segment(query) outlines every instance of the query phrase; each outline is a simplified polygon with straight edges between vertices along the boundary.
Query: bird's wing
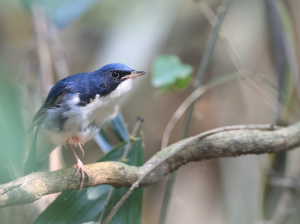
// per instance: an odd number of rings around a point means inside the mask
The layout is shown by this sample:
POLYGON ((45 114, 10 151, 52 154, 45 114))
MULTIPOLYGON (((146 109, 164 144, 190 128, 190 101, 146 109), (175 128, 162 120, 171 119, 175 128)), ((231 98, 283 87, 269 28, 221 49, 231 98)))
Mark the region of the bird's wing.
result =
POLYGON ((40 124, 43 122, 47 112, 47 108, 48 109, 55 107, 59 107, 60 103, 63 102, 64 99, 68 92, 70 92, 72 84, 71 82, 58 82, 50 91, 45 102, 42 107, 38 110, 33 119, 33 121, 29 129, 30 132, 35 126, 40 124))

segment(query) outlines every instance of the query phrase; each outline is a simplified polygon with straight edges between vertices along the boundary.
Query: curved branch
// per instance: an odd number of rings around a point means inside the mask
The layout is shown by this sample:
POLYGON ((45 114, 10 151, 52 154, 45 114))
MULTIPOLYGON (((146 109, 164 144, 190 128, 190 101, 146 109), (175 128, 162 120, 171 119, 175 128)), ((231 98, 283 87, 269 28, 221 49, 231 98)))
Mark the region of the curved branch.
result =
MULTIPOLYGON (((129 187, 150 170, 153 170, 140 182, 139 187, 144 187, 155 183, 174 170, 191 161, 199 161, 204 159, 235 156, 251 154, 274 153, 294 149, 300 145, 300 122, 288 127, 270 131, 269 129, 274 129, 274 127, 269 125, 259 126, 236 126, 217 129, 188 138, 173 144, 157 153, 141 167, 129 166, 121 162, 104 162, 87 165, 85 167, 92 177, 90 181, 84 183, 84 187, 96 186, 102 184, 108 184, 117 187, 129 187), (252 130, 256 128, 261 130, 252 130)), ((76 168, 68 168, 52 172, 37 172, 0 186, 0 208, 15 205, 30 203, 45 195, 69 190, 78 189, 80 184, 80 176, 73 178, 76 168)))

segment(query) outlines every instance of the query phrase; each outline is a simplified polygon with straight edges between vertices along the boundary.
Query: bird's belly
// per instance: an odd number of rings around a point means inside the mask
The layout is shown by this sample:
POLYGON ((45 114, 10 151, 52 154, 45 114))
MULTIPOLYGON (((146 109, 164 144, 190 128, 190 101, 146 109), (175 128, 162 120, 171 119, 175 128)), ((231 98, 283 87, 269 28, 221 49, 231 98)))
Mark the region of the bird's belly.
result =
POLYGON ((97 97, 92 103, 82 107, 76 106, 71 107, 68 111, 64 111, 61 113, 58 112, 56 117, 52 116, 47 122, 49 125, 44 130, 52 143, 56 145, 60 145, 66 143, 74 144, 73 136, 77 138, 82 144, 91 139, 100 131, 101 127, 107 120, 111 111, 117 102, 117 100, 105 99, 97 97), (57 116, 63 117, 64 123, 54 127, 50 124, 57 124, 57 116))
POLYGON ((56 131, 46 131, 49 138, 52 143, 56 145, 60 145, 65 143, 72 144, 76 145, 75 138, 76 140, 77 138, 80 143, 84 143, 90 140, 100 131, 101 125, 102 124, 92 124, 87 127, 82 129, 78 128, 68 131, 54 132, 56 131))

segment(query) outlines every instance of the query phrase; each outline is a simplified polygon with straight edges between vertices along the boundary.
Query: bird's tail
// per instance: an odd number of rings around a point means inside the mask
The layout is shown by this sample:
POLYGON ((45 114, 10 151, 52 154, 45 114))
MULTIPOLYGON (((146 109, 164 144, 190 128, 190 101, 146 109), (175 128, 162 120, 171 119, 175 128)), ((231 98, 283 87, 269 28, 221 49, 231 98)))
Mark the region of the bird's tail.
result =
POLYGON ((48 144, 44 140, 42 145, 40 141, 44 139, 42 137, 41 139, 41 134, 38 127, 37 127, 32 145, 26 161, 24 167, 24 174, 26 175, 32 173, 30 172, 35 172, 43 170, 48 160, 47 161, 48 156, 50 153, 55 147, 53 144, 48 144), (44 155, 44 158, 38 158, 37 155, 37 148, 38 146, 38 150, 43 150, 48 155, 44 155))

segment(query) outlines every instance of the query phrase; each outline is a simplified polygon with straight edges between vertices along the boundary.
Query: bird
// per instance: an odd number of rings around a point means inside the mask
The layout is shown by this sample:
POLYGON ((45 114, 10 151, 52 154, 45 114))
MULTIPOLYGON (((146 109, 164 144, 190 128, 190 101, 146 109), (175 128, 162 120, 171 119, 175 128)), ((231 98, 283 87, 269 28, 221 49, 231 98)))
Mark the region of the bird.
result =
POLYGON ((24 172, 26 175, 43 169, 48 159, 49 154, 58 146, 62 145, 69 146, 78 164, 73 166, 77 168, 75 177, 80 171, 81 175, 80 189, 81 191, 86 174, 90 180, 91 175, 87 172, 75 151, 73 146, 78 146, 84 156, 83 144, 93 138, 100 130, 103 125, 107 120, 113 108, 124 95, 131 89, 134 78, 146 74, 146 71, 136 71, 124 64, 118 63, 110 63, 93 72, 74 74, 59 81, 52 87, 44 103, 34 116, 32 123, 28 131, 35 129, 34 138, 26 161, 24 167, 24 172))

